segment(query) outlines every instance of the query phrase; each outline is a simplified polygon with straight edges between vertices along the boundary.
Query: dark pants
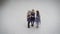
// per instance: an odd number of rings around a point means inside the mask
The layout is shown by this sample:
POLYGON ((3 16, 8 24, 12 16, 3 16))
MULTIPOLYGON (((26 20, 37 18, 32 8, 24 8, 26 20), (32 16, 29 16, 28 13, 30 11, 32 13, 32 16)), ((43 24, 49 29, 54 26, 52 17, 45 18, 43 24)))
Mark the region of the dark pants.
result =
POLYGON ((31 25, 33 28, 34 25, 34 21, 31 21, 31 25))
POLYGON ((34 26, 34 24, 35 19, 36 18, 32 17, 27 19, 28 21, 28 28, 30 28, 30 22, 32 27, 34 26))
POLYGON ((30 28, 30 21, 28 21, 28 28, 30 28))
POLYGON ((27 18, 28 24, 28 28, 30 28, 31 18, 27 18))
POLYGON ((35 17, 31 17, 31 25, 33 28, 34 25, 35 17))
POLYGON ((30 22, 32 27, 34 26, 34 21, 30 21, 32 22, 28 21, 28 28, 30 28, 30 22))

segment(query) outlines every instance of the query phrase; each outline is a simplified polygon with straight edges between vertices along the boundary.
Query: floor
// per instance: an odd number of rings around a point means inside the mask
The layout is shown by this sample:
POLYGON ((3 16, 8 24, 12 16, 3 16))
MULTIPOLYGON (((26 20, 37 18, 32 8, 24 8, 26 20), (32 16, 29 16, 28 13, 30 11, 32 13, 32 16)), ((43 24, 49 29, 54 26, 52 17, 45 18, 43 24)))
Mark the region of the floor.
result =
POLYGON ((60 27, 59 24, 60 26, 59 20, 59 16, 60 18, 59 13, 59 1, 22 1, 24 0, 16 1, 18 0, 14 1, 10 0, 12 1, 7 1, 2 8, 3 9, 1 13, 1 20, 2 18, 1 25, 0 34, 60 34, 60 27), (27 24, 26 17, 28 9, 29 10, 33 10, 31 9, 35 9, 35 11, 38 10, 40 11, 41 21, 41 25, 40 23, 39 28, 36 28, 36 24, 35 22, 35 26, 30 28, 27 28, 27 24))

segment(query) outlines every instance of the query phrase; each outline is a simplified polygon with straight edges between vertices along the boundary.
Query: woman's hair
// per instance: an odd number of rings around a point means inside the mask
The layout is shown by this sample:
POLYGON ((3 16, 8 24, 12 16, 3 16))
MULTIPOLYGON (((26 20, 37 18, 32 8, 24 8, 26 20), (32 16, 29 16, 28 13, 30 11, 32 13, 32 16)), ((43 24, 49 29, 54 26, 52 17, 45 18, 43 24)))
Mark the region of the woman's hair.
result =
POLYGON ((39 13, 38 9, 36 12, 36 16, 40 16, 39 13))

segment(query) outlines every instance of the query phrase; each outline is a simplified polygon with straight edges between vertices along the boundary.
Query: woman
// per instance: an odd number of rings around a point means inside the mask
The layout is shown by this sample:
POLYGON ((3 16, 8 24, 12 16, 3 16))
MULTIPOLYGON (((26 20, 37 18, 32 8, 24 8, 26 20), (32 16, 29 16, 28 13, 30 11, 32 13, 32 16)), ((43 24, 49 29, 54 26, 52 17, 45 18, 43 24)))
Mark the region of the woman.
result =
POLYGON ((36 14, 36 20, 35 18, 37 26, 36 25, 37 29, 39 27, 40 19, 39 11, 37 9, 36 14))
POLYGON ((33 28, 35 19, 35 14, 34 9, 32 9, 31 16, 31 25, 33 28))
POLYGON ((27 16, 28 28, 30 28, 31 16, 31 11, 28 11, 27 16))

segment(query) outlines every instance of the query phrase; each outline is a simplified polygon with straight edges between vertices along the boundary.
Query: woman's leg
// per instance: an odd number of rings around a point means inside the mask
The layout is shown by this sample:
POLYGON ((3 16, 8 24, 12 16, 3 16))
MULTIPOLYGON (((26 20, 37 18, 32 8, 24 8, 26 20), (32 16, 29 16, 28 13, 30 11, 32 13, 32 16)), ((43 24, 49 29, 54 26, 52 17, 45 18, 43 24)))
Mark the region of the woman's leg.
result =
POLYGON ((28 21, 28 28, 30 28, 30 21, 28 21))
POLYGON ((34 26, 34 20, 32 25, 34 26))
POLYGON ((34 25, 35 17, 31 17, 31 25, 33 28, 34 25))
POLYGON ((32 28, 34 25, 35 17, 33 17, 32 20, 32 28))
POLYGON ((34 21, 31 21, 31 25, 33 28, 34 25, 34 21))
POLYGON ((36 25, 37 29, 39 27, 39 23, 37 21, 36 25))

